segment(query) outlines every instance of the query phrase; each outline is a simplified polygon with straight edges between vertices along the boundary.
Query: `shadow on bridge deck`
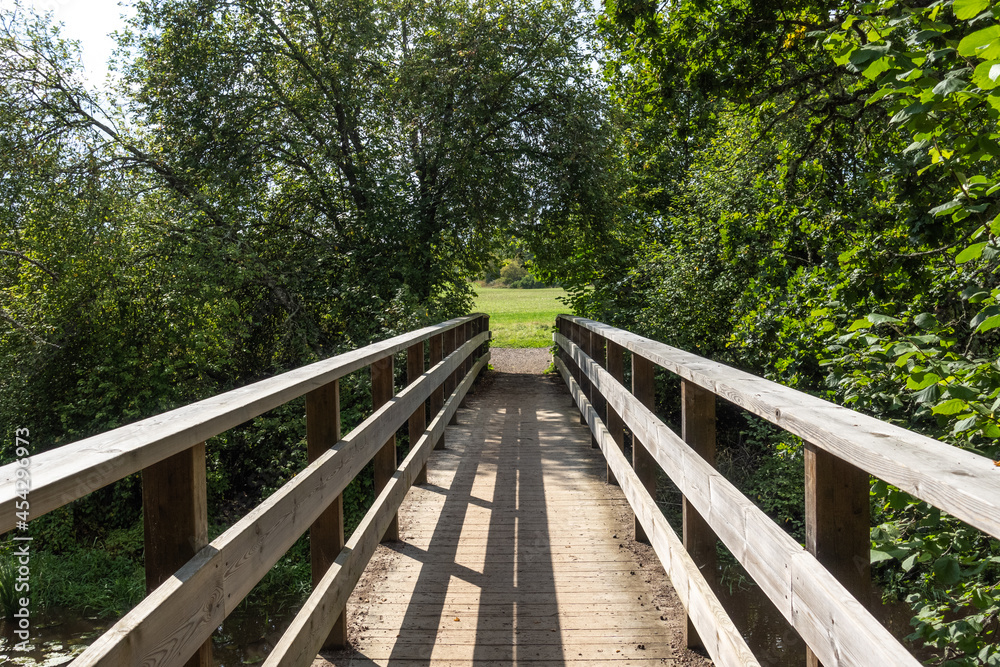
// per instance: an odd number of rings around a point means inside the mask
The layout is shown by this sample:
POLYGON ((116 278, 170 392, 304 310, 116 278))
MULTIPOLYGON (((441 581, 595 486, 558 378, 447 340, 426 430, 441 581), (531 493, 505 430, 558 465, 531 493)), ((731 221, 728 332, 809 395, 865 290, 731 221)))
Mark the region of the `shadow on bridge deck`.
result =
POLYGON ((428 465, 428 484, 411 490, 400 511, 401 541, 381 546, 350 602, 352 650, 324 656, 315 665, 485 665, 494 664, 595 665, 625 661, 638 665, 711 663, 680 649, 683 613, 671 591, 658 590, 648 582, 666 581, 658 564, 638 556, 626 534, 627 505, 618 488, 604 484, 605 465, 562 385, 552 376, 498 373, 491 387, 468 399, 468 407, 459 412, 459 425, 447 428, 447 450, 435 452, 428 465))

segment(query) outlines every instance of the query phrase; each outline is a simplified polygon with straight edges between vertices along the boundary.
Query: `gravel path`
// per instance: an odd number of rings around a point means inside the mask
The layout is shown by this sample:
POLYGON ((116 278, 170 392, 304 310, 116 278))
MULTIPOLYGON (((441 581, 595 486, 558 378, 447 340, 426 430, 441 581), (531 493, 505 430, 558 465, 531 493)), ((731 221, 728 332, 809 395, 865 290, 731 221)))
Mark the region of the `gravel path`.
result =
POLYGON ((549 348, 502 348, 492 347, 491 352, 491 364, 496 371, 501 373, 524 374, 542 374, 552 361, 552 357, 549 348))

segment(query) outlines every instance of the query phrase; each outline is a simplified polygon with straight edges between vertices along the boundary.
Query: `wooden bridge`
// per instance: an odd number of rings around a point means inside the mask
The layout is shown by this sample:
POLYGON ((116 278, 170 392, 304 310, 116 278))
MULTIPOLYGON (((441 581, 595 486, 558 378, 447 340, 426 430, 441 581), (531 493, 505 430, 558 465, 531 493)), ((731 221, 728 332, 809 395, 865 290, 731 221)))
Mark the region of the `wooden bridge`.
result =
MULTIPOLYGON (((636 535, 649 541, 672 582, 688 618, 685 642, 705 649, 717 665, 759 665, 711 588, 716 544, 721 539, 808 645, 807 664, 889 666, 918 664, 863 605, 869 580, 869 475, 875 475, 995 537, 1000 535, 1000 483, 992 461, 710 361, 593 321, 561 315, 558 321, 556 366, 564 384, 504 380, 458 413, 474 381, 489 360, 488 315, 471 315, 391 339, 32 457, 30 503, 34 518, 131 474, 142 471, 148 596, 74 661, 74 665, 211 665, 211 634, 294 542, 309 530, 315 588, 264 665, 312 665, 319 651, 352 642, 356 653, 344 664, 604 664, 617 661, 670 664, 673 654, 645 577, 635 575, 634 557, 621 549, 619 514, 628 511, 636 535), (310 465, 214 541, 208 542, 204 441, 304 394, 310 465), (713 469, 716 396, 731 402, 805 439, 807 542, 804 549, 713 469), (387 541, 399 556, 369 591, 367 630, 348 638, 343 610, 380 541, 387 541), (374 413, 345 436, 340 433, 339 378, 370 365, 374 413), (344 541, 341 493, 372 459, 379 497, 348 541, 344 541), (683 432, 675 435, 651 411, 656 367, 681 376, 683 432), (675 535, 653 500, 656 467, 664 470, 684 495, 684 535, 675 535), (406 459, 397 466, 395 435, 405 422, 413 441, 406 459), (406 385, 395 391, 395 356, 405 355, 406 385)), ((0 467, 0 532, 15 529, 17 465, 0 467)))

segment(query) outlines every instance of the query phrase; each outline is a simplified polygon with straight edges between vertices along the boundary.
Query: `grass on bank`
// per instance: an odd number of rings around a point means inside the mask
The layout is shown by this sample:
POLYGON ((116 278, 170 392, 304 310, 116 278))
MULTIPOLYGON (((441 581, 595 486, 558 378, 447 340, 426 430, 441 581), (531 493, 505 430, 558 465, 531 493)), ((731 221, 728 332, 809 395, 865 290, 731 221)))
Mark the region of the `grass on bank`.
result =
POLYGON ((552 343, 552 329, 557 314, 569 312, 568 307, 558 299, 567 293, 561 288, 525 289, 475 287, 477 294, 473 312, 483 312, 491 315, 490 324, 493 334, 492 346, 506 348, 526 348, 549 347, 552 343))

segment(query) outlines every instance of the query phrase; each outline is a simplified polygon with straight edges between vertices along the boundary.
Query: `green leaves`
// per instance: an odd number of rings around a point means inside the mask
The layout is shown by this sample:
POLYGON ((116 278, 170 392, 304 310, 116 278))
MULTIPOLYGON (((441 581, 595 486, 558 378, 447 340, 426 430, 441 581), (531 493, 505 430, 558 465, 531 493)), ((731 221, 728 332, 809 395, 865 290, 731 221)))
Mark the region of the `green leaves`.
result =
POLYGON ((993 25, 966 35, 959 43, 957 49, 960 55, 968 57, 977 57, 984 60, 989 60, 1000 58, 1000 25, 993 25))
POLYGON ((932 566, 932 571, 937 580, 942 584, 948 586, 952 585, 958 581, 961 575, 961 568, 959 563, 954 557, 948 556, 943 556, 935 561, 932 566))
POLYGON ((973 244, 964 249, 956 255, 955 260, 956 264, 962 264, 979 258, 982 254, 986 246, 986 242, 973 244))
POLYGON ((941 380, 940 376, 934 373, 919 371, 915 371, 906 379, 906 388, 913 390, 921 390, 935 384, 941 380))
POLYGON ((973 18, 990 7, 990 0, 955 0, 953 4, 953 9, 957 18, 961 20, 965 20, 973 18))
POLYGON ((981 89, 986 90, 991 90, 1000 86, 1000 60, 993 59, 977 65, 972 76, 972 82, 981 89))
POLYGON ((934 414, 947 415, 954 415, 966 411, 968 407, 968 403, 962 400, 953 398, 944 401, 936 405, 931 409, 934 414))

